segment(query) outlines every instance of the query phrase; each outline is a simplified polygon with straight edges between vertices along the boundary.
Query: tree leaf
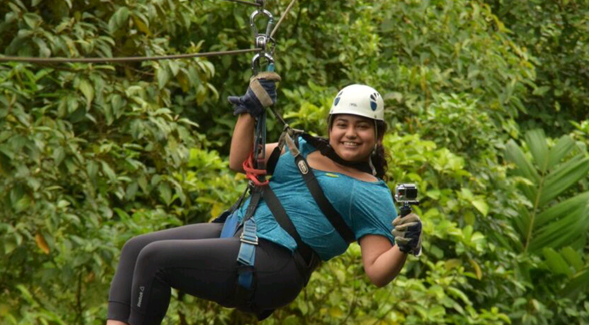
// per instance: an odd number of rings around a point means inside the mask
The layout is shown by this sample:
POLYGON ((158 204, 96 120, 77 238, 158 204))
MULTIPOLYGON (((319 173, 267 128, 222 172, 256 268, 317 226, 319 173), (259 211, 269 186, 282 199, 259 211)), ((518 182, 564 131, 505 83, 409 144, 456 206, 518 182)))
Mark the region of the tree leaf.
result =
POLYGON ((129 16, 129 9, 126 7, 122 6, 112 15, 110 19, 108 24, 110 32, 113 33, 115 32, 122 27, 123 27, 129 16))
POLYGON ((576 183, 583 178, 586 177, 589 171, 589 160, 581 155, 577 155, 577 156, 562 164, 555 170, 549 174, 546 178, 544 187, 540 196, 539 204, 544 205, 576 183))
POLYGON ((170 79, 170 75, 165 67, 160 65, 159 69, 157 71, 157 75, 158 85, 159 89, 163 89, 166 85, 170 79))
POLYGON ((487 203, 481 198, 478 198, 470 202, 476 207, 476 209, 484 215, 482 216, 487 216, 489 209, 489 207, 487 203))
POLYGON ((35 236, 35 241, 37 245, 45 254, 49 254, 50 253, 50 249, 44 237, 41 233, 37 232, 35 236))
POLYGON ((172 196, 171 189, 168 183, 164 182, 161 182, 158 187, 159 192, 162 199, 167 206, 169 206, 172 202, 172 196))
POLYGON ((111 168, 107 162, 103 161, 101 161, 102 169, 104 174, 109 178, 111 182, 115 183, 117 182, 117 178, 115 173, 111 168))
POLYGON ((582 208, 570 214, 564 218, 551 223, 532 234, 529 246, 530 251, 534 252, 546 247, 558 248, 568 245, 576 240, 579 236, 583 236, 589 227, 589 217, 587 217, 588 209, 582 208))
POLYGON ((87 110, 88 110, 94 98, 94 89, 92 85, 88 80, 84 79, 83 78, 80 82, 79 88, 85 97, 87 101, 87 110))
POLYGON ((577 195, 564 201, 558 203, 545 210, 536 216, 535 223, 535 227, 538 228, 543 226, 552 221, 566 217, 568 214, 573 213, 582 207, 587 207, 589 204, 589 191, 577 195))
POLYGON ((535 129, 530 131, 526 133, 525 137, 535 162, 539 168, 540 174, 544 174, 546 172, 548 165, 549 150, 547 145, 547 141, 543 130, 539 129, 535 129))
POLYGON ((152 35, 147 24, 143 22, 143 20, 135 16, 133 16, 133 20, 138 29, 142 32, 150 36, 152 35))
POLYGON ((34 29, 40 25, 42 21, 42 18, 38 15, 34 13, 25 13, 23 16, 23 18, 26 24, 32 29, 34 29))
POLYGON ((563 295, 567 297, 572 297, 576 295, 581 292, 585 291, 589 286, 589 268, 575 274, 572 278, 562 291, 563 295))
POLYGON ((562 136, 559 140, 554 147, 551 148, 549 155, 549 159, 547 167, 549 170, 554 168, 554 166, 564 159, 567 154, 574 148, 575 142, 568 136, 562 136))
POLYGON ((536 170, 530 162, 525 156, 518 145, 513 140, 509 140, 506 146, 506 158, 515 164, 517 168, 516 172, 520 175, 530 180, 535 183, 539 182, 540 177, 536 170))
POLYGON ((584 266, 583 264, 582 257, 579 253, 572 248, 568 246, 564 248, 563 248, 561 252, 561 254, 569 264, 570 265, 577 271, 581 271, 584 266))
POLYGON ((556 274, 562 274, 567 276, 571 276, 573 272, 569 269, 568 265, 561 255, 557 253, 554 249, 550 248, 544 248, 543 251, 548 266, 551 271, 556 274))

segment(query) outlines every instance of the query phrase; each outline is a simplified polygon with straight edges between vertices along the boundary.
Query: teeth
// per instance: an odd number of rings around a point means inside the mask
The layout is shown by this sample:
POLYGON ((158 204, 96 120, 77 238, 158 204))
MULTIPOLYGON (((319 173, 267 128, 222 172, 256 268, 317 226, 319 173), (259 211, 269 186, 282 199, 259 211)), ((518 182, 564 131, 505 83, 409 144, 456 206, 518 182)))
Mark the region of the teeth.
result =
POLYGON ((342 144, 352 146, 356 146, 359 144, 352 142, 345 142, 342 144))

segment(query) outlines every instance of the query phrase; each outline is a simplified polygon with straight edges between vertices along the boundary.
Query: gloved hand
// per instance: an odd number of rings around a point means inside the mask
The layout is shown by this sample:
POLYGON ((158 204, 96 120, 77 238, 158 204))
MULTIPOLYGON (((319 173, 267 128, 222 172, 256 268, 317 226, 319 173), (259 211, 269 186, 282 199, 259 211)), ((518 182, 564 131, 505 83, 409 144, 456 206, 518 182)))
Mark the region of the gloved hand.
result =
POLYGON ((422 224, 420 218, 414 212, 404 217, 397 217, 392 223, 394 227, 392 233, 395 237, 395 241, 400 250, 405 253, 412 253, 417 256, 421 253, 421 244, 422 224))
POLYGON ((234 115, 245 113, 249 113, 252 117, 256 118, 260 116, 266 107, 272 106, 276 101, 276 82, 281 80, 280 76, 274 72, 262 72, 250 78, 250 83, 245 95, 240 97, 236 96, 229 96, 228 100, 234 107, 234 115))

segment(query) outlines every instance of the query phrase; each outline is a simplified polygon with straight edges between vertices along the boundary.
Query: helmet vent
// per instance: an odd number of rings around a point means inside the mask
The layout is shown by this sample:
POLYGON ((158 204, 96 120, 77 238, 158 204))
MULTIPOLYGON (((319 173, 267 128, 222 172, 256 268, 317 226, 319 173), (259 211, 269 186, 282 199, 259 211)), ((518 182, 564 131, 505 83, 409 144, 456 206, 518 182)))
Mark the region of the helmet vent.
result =
POLYGON ((377 92, 370 95, 370 104, 372 111, 376 111, 378 105, 376 101, 376 99, 381 95, 377 92))
POLYGON ((343 92, 344 91, 340 91, 336 97, 334 101, 334 102, 333 106, 337 106, 341 98, 341 96, 343 92))

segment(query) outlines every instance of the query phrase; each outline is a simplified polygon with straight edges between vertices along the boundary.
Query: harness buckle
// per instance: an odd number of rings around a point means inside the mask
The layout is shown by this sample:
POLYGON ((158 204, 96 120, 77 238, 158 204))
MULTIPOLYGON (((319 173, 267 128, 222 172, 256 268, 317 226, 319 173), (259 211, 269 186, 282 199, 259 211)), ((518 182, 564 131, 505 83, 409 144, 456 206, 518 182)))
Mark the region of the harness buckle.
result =
POLYGON ((245 222, 243 226, 243 231, 240 236, 240 241, 251 245, 258 245, 258 237, 256 234, 256 228, 257 228, 253 220, 250 219, 245 222))
POLYGON ((252 245, 258 245, 258 238, 257 236, 251 237, 247 237, 243 235, 243 232, 242 235, 240 237, 240 241, 244 243, 246 243, 252 245))

